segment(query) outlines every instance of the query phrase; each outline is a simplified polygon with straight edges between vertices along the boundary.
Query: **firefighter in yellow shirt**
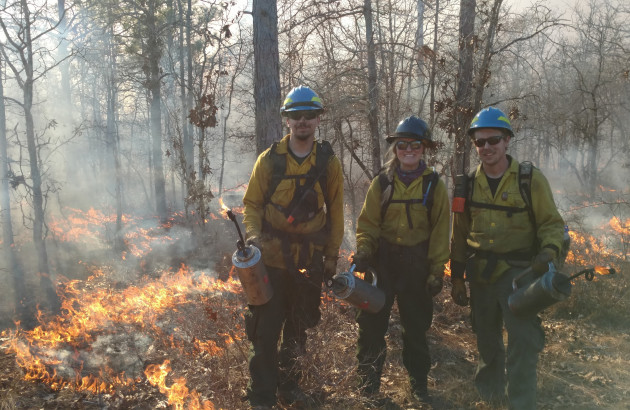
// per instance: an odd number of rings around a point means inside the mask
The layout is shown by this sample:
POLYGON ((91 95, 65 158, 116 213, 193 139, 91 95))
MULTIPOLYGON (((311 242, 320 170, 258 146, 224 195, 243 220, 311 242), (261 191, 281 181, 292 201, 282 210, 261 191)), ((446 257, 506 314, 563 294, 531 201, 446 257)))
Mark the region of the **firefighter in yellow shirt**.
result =
POLYGON ((425 121, 415 116, 410 116, 402 120, 398 125, 394 135, 387 138, 390 147, 387 154, 389 159, 383 172, 372 181, 358 220, 356 239, 357 252, 352 258, 358 272, 366 272, 370 266, 376 270, 378 287, 384 290, 386 297, 385 307, 376 314, 360 310, 357 315, 359 330, 357 352, 360 389, 365 396, 372 398, 379 392, 381 375, 386 353, 385 335, 387 331, 392 307, 396 298, 403 330, 403 362, 409 374, 412 397, 417 401, 428 402, 427 378, 431 365, 426 333, 432 323, 433 309, 432 297, 441 292, 445 265, 448 260, 449 251, 448 247, 450 211, 446 187, 435 171, 427 166, 422 157, 426 148, 434 146, 429 128, 425 121))
POLYGON ((523 317, 513 314, 508 305, 508 298, 512 291, 512 281, 531 265, 533 273, 522 279, 531 281, 548 271, 548 263, 555 260, 563 244, 564 222, 556 207, 549 183, 541 171, 527 163, 520 164, 506 152, 513 134, 509 119, 500 109, 489 107, 479 112, 473 120, 468 132, 475 146, 481 162, 472 176, 465 178, 466 204, 462 209, 455 209, 455 198, 451 246, 452 296, 455 303, 466 307, 468 299, 464 276, 469 280, 472 324, 477 337, 479 360, 474 381, 478 393, 485 401, 502 403, 506 398, 511 409, 536 409, 536 368, 538 355, 544 346, 544 334, 539 317, 534 314, 523 317), (527 190, 524 197, 519 188, 529 173, 531 194, 527 190), (507 352, 503 340, 503 326, 508 334, 507 352), (531 173, 522 172, 523 166, 530 166, 531 173))
POLYGON ((273 290, 273 297, 264 305, 250 307, 245 319, 247 336, 252 343, 249 365, 250 377, 247 394, 250 405, 256 409, 271 409, 276 403, 278 397, 284 405, 295 404, 309 405, 313 400, 299 388, 300 370, 296 368, 296 359, 306 351, 306 330, 315 326, 320 320, 320 296, 323 279, 330 279, 336 272, 337 258, 343 235, 343 182, 340 162, 327 141, 315 141, 315 134, 324 108, 318 95, 307 86, 299 86, 289 92, 281 109, 291 133, 258 156, 244 198, 244 220, 248 244, 253 244, 261 249, 263 262, 267 270, 273 290), (278 352, 278 340, 283 340, 278 352))

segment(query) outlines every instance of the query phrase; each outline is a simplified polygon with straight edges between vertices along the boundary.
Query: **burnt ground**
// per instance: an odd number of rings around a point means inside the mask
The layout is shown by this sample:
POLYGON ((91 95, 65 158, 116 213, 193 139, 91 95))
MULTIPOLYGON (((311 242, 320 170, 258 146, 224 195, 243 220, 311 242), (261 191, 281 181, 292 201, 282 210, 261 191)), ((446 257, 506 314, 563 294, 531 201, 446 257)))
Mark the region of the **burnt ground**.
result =
MULTIPOLYGON (((157 312, 142 323, 115 323, 60 346, 55 353, 33 344, 30 351, 43 357, 63 358, 62 365, 47 364, 46 371, 60 375, 54 382, 37 377, 31 379, 25 369, 17 363, 15 354, 8 346, 16 327, 2 317, 5 332, 0 337, 0 409, 123 409, 194 408, 203 406, 227 409, 247 409, 243 399, 248 377, 247 358, 249 343, 244 336, 242 315, 247 303, 241 291, 180 291, 181 297, 166 310, 157 312), (150 383, 145 373, 147 368, 164 364, 168 359, 170 370, 162 388, 150 383), (133 380, 126 385, 115 384, 113 374, 98 374, 103 364, 133 380), (100 386, 91 390, 83 389, 77 376, 98 376, 100 386), (168 395, 178 390, 186 397, 178 401, 168 395)), ((320 409, 361 409, 374 408, 397 409, 502 409, 506 407, 480 402, 471 385, 476 363, 476 346, 466 308, 455 306, 449 299, 449 284, 435 300, 435 317, 429 336, 433 364, 428 388, 434 399, 433 406, 419 406, 410 401, 407 376, 402 364, 401 329, 396 312, 392 315, 388 338, 388 355, 382 381, 383 399, 376 404, 366 402, 356 393, 355 352, 357 332, 352 308, 330 297, 324 297, 322 307, 323 321, 310 332, 308 352, 300 364, 304 372, 303 388, 318 400, 320 409)), ((571 297, 541 313, 548 341, 539 361, 538 409, 627 409, 630 398, 630 282, 624 273, 628 268, 627 262, 612 260, 598 262, 615 264, 619 273, 609 277, 597 277, 593 282, 577 279, 571 297)), ((194 275, 207 267, 221 280, 229 280, 231 245, 220 247, 211 244, 225 242, 224 237, 235 237, 229 225, 207 237, 202 252, 170 248, 157 250, 137 260, 128 259, 124 266, 110 264, 107 273, 94 282, 87 283, 93 263, 83 257, 80 265, 67 260, 63 266, 71 279, 85 280, 84 291, 106 287, 113 296, 129 287, 164 283, 163 272, 171 272, 183 263, 189 264, 194 275)), ((47 329, 57 318, 43 318, 39 329, 47 329)), ((28 343, 22 332, 16 339, 28 343)), ((584 267, 573 266, 568 271, 576 271, 584 267)), ((104 258, 100 253, 94 259, 104 258)))

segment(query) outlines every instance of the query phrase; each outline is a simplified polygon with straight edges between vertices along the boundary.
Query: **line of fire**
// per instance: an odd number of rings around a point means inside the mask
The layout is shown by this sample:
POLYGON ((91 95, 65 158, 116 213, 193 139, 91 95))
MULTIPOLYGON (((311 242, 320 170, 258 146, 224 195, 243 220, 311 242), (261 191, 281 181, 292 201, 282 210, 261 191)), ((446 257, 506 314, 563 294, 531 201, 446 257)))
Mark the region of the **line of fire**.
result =
MULTIPOLYGON (((254 295, 246 290, 259 273, 252 271, 251 255, 244 244, 241 230, 242 208, 229 208, 222 203, 206 222, 212 229, 214 243, 207 243, 207 249, 189 250, 190 230, 184 226, 182 214, 174 214, 167 225, 158 223, 157 218, 139 218, 124 214, 126 249, 105 264, 101 248, 116 217, 100 210, 65 209, 65 219, 55 219, 49 226, 54 245, 83 256, 73 261, 77 266, 60 265, 76 277, 60 278, 57 290, 62 302, 61 314, 52 317, 41 311, 36 328, 26 329, 18 322, 1 333, 0 347, 4 360, 11 358, 22 380, 35 385, 43 385, 51 391, 77 393, 85 403, 110 404, 114 408, 132 408, 140 402, 150 403, 147 408, 200 409, 229 408, 236 401, 245 389, 248 342, 243 327, 243 313, 249 304, 266 295, 254 295)), ((588 294, 596 291, 602 275, 619 274, 627 261, 630 242, 630 219, 612 218, 595 230, 585 231, 576 226, 569 229, 571 245, 563 272, 573 292, 550 302, 551 308, 569 315, 580 303, 588 303, 588 294)), ((346 323, 352 323, 352 308, 368 308, 362 301, 364 290, 374 285, 353 274, 350 262, 351 249, 344 249, 337 282, 322 293, 324 317, 343 317, 346 323), (354 291, 356 300, 344 293, 354 291)), ((340 337, 345 356, 352 356, 356 326, 349 324, 344 332, 322 336, 328 344, 331 337, 340 337)), ((327 386, 330 390, 353 376, 351 368, 318 369, 332 378, 327 386)), ((438 300, 439 312, 456 309, 444 290, 438 300)), ((611 292, 617 298, 627 297, 627 287, 622 294, 611 292)))

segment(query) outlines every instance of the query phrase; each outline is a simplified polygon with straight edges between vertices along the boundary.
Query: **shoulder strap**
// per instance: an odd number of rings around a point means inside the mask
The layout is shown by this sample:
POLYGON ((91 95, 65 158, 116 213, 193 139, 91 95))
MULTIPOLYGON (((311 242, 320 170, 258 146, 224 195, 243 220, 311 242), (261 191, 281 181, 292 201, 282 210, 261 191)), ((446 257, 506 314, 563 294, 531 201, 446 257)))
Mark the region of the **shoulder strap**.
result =
POLYGON ((472 200, 473 196, 474 186, 475 172, 471 172, 468 177, 469 183, 468 190, 467 203, 470 205, 466 208, 474 207, 507 211, 508 215, 520 212, 527 211, 531 222, 534 227, 536 226, 535 217, 533 212, 531 196, 531 182, 533 170, 533 165, 528 160, 519 164, 518 186, 522 198, 525 203, 525 208, 512 207, 475 202, 472 200))
POLYGON ((320 183, 320 187, 324 196, 325 201, 327 201, 327 172, 328 164, 331 158, 334 154, 331 144, 327 140, 317 141, 317 152, 315 170, 315 174, 320 183))
POLYGON ((425 205, 427 209, 428 214, 429 222, 431 221, 431 211, 433 206, 435 189, 438 182, 439 177, 438 173, 434 170, 431 175, 427 178, 423 178, 423 205, 425 205))
POLYGON ((471 171, 468 175, 466 180, 467 186, 466 195, 467 193, 466 200, 466 204, 465 208, 469 214, 470 216, 470 209, 472 202, 474 187, 475 183, 476 171, 471 171))
MULTIPOLYGON (((422 203, 427 209, 429 221, 431 217, 431 211, 433 204, 434 193, 439 175, 434 170, 429 177, 423 177, 423 185, 422 189, 423 195, 422 203)), ((388 177, 385 172, 381 171, 378 175, 381 191, 381 219, 383 219, 388 207, 392 200, 394 190, 393 187, 393 182, 388 177)), ((403 202, 407 203, 416 202, 421 202, 417 200, 402 200, 394 202, 403 202)), ((411 222, 409 220, 410 225, 411 227, 411 222)))
POLYGON ((285 156, 278 153, 277 150, 278 142, 274 142, 271 147, 269 151, 269 156, 271 159, 272 165, 272 169, 271 178, 266 192, 265 199, 265 203, 269 202, 278 185, 284 177, 286 172, 286 160, 285 156))
POLYGON ((376 178, 378 178, 381 190, 381 221, 384 217, 393 196, 393 181, 391 181, 384 170, 380 171, 376 178))
MULTIPOLYGON (((315 167, 311 169, 307 175, 311 176, 315 179, 311 182, 313 186, 319 179, 320 185, 326 201, 327 199, 327 168, 330 159, 334 154, 331 144, 327 141, 316 142, 318 146, 315 167)), ((269 153, 272 163, 272 172, 271 177, 266 194, 265 202, 270 202, 271 198, 281 181, 287 177, 286 172, 286 154, 279 154, 277 151, 278 142, 274 142, 271 147, 269 153)), ((292 178, 303 177, 304 176, 291 176, 292 178)))
POLYGON ((527 211, 529 215, 530 220, 534 228, 536 227, 536 223, 535 216, 533 212, 532 204, 531 189, 531 184, 533 169, 532 163, 528 161, 524 161, 519 164, 519 173, 518 180, 519 190, 524 201, 526 205, 527 211))

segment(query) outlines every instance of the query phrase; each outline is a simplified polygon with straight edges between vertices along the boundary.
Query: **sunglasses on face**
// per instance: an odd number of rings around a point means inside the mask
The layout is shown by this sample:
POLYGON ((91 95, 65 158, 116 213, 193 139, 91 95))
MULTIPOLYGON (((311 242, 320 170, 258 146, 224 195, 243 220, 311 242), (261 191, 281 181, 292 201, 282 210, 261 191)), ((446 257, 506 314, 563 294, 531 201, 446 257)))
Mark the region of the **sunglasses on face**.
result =
POLYGON ((309 110, 305 111, 290 111, 286 113, 287 117, 293 120, 299 120, 303 118, 303 117, 307 120, 311 120, 315 118, 319 115, 319 111, 315 110, 309 110))
POLYGON ((504 138, 504 136, 493 136, 488 138, 480 139, 474 139, 473 142, 474 143, 476 147, 484 147, 487 142, 490 145, 494 145, 499 144, 500 140, 504 138))
POLYGON ((410 146, 412 150, 419 150, 423 145, 422 141, 400 141, 396 142, 396 148, 401 150, 405 150, 410 146))

